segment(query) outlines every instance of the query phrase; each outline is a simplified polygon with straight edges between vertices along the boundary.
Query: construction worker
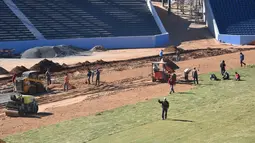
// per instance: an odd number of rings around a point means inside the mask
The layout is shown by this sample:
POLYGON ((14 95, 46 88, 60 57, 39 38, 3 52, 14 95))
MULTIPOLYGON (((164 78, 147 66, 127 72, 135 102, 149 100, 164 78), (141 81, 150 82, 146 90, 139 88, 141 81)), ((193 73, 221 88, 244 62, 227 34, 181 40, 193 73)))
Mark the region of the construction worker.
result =
POLYGON ((235 77, 236 81, 240 81, 240 76, 236 71, 235 73, 235 77))
POLYGON ((244 60, 244 56, 242 52, 240 52, 240 60, 241 68, 244 64, 245 65, 247 64, 243 62, 244 60))
POLYGON ((64 91, 68 91, 69 81, 69 77, 67 72, 64 78, 64 91))
POLYGON ((91 70, 91 80, 93 84, 94 75, 95 71, 93 70, 91 70))
POLYGON ((220 65, 221 72, 222 76, 225 72, 226 70, 225 66, 226 67, 225 61, 223 60, 220 65))
POLYGON ((88 68, 87 78, 88 84, 90 84, 91 72, 92 71, 88 68))
POLYGON ((100 84, 100 72, 98 68, 96 71, 96 85, 99 86, 100 84))
POLYGON ((196 68, 194 68, 192 74, 193 80, 195 85, 197 83, 198 85, 198 74, 196 68))
POLYGON ((180 61, 180 50, 178 48, 176 51, 176 62, 180 61))
POLYGON ((218 79, 215 74, 211 74, 210 76, 210 80, 218 80, 218 79))
POLYGON ((191 71, 191 69, 187 68, 184 70, 184 77, 185 81, 186 81, 190 80, 188 78, 188 76, 191 71))
POLYGON ((162 106, 162 120, 168 119, 167 118, 167 114, 169 106, 169 103, 165 97, 163 101, 158 100, 158 101, 162 106))
POLYGON ((16 91, 16 80, 17 74, 15 72, 12 77, 13 89, 13 91, 16 91))
POLYGON ((159 54, 160 58, 159 62, 160 61, 163 59, 163 50, 161 50, 159 54))
POLYGON ((230 78, 229 74, 226 70, 223 75, 223 80, 229 80, 230 78))
POLYGON ((48 68, 45 74, 47 86, 48 85, 52 84, 51 83, 51 75, 49 69, 50 68, 48 68))

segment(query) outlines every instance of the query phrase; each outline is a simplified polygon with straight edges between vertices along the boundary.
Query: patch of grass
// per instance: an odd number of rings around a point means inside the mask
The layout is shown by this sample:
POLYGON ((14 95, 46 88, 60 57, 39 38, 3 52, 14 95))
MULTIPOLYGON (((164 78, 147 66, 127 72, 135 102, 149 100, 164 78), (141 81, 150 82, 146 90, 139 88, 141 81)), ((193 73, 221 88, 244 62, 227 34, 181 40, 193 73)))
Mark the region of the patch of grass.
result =
MULTIPOLYGON (((168 120, 161 121, 161 111, 160 104, 157 103, 157 99, 153 99, 148 101, 126 106, 116 109, 99 113, 93 116, 79 118, 53 125, 10 136, 4 139, 9 143, 57 143, 83 143, 87 142, 92 143, 124 143, 132 142, 141 143, 190 142, 246 142, 254 142, 255 138, 255 97, 255 90, 252 89, 255 87, 255 68, 245 68, 237 70, 244 81, 209 81, 209 75, 201 75, 202 83, 191 91, 174 94, 167 97, 170 103, 170 107, 168 115, 168 120)), ((230 73, 234 74, 234 70, 230 73)))

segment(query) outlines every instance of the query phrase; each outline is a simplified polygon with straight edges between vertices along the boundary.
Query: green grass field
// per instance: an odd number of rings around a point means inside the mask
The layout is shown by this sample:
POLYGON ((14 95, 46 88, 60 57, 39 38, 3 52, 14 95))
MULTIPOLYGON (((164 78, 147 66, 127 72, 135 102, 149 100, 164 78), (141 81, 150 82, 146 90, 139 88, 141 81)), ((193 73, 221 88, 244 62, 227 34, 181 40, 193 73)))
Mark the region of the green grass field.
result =
MULTIPOLYGON (((202 84, 187 92, 179 93, 167 97, 170 103, 170 107, 167 120, 161 120, 161 108, 156 99, 151 100, 133 105, 130 105, 113 110, 100 113, 94 116, 84 117, 33 130, 23 133, 10 136, 4 139, 8 143, 86 143, 164 143, 176 143, 181 142, 188 143, 209 142, 220 143, 224 142, 235 143, 244 143, 255 142, 255 75, 255 66, 247 68, 237 70, 241 75, 242 81, 209 81, 209 75, 201 75, 202 84)), ((229 73, 233 74, 234 70, 229 73)))

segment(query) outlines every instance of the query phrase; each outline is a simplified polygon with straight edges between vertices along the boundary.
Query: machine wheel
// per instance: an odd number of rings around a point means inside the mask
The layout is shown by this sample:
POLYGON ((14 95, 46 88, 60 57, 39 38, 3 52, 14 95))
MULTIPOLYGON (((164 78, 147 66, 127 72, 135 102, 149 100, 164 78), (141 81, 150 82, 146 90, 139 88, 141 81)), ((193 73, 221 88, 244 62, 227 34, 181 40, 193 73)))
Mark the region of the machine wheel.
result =
POLYGON ((38 111, 38 107, 37 103, 34 103, 33 106, 33 114, 36 114, 38 111))
POLYGON ((25 112, 23 108, 22 107, 21 105, 18 110, 18 114, 21 116, 24 116, 25 114, 25 112))
POLYGON ((17 109, 17 106, 15 101, 9 101, 8 103, 7 101, 6 108, 9 109, 17 109))
POLYGON ((43 85, 39 83, 37 85, 37 92, 40 93, 45 92, 45 89, 43 85))
POLYGON ((157 80, 154 78, 152 78, 152 82, 155 82, 157 80))
POLYGON ((36 87, 32 86, 29 88, 28 94, 33 95, 37 93, 36 91, 36 87))

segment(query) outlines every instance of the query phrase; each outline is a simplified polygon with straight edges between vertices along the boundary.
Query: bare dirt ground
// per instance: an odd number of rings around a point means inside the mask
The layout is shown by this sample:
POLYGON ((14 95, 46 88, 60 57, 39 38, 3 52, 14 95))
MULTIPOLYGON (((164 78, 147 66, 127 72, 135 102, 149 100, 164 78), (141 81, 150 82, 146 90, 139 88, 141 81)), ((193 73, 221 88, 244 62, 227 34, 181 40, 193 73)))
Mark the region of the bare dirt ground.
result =
MULTIPOLYGON (((66 120, 78 117, 90 115, 99 112, 112 109, 129 104, 132 104, 150 99, 167 95, 169 88, 168 84, 158 83, 152 83, 150 76, 151 73, 150 60, 144 61, 133 62, 124 62, 117 65, 108 65, 108 68, 103 68, 101 77, 102 83, 99 87, 85 84, 85 78, 86 73, 84 68, 76 69, 71 75, 71 84, 77 88, 73 89, 66 93, 62 93, 61 81, 63 80, 62 73, 54 75, 56 80, 55 88, 53 93, 38 98, 41 113, 37 117, 25 118, 11 118, 1 114, 4 111, 0 109, 0 138, 4 137, 11 134, 21 132, 66 120)), ((212 48, 249 48, 254 46, 234 46, 226 44, 220 44, 213 38, 207 28, 202 25, 197 24, 193 24, 186 19, 175 15, 168 16, 166 10, 160 7, 159 3, 154 3, 156 9, 166 29, 170 34, 170 39, 173 45, 179 46, 184 49, 205 49, 209 47, 212 48), (177 26, 170 26, 172 25, 179 25, 177 26)), ((152 48, 148 49, 111 50, 104 52, 95 52, 92 56, 55 58, 49 59, 62 64, 75 64, 79 62, 102 60, 107 61, 131 59, 148 56, 157 55, 162 48, 152 48)), ((223 55, 214 57, 204 58, 193 60, 195 55, 186 55, 185 60, 177 63, 180 68, 177 72, 178 79, 180 78, 185 68, 199 67, 199 73, 206 73, 219 70, 219 63, 221 60, 225 60, 227 64, 227 69, 239 67, 239 56, 238 52, 233 54, 223 55)), ((28 68, 42 60, 43 59, 1 59, 0 64, 5 69, 9 70, 18 65, 23 65, 28 68)), ((248 64, 254 64, 253 57, 255 51, 247 51, 242 53, 244 53, 248 64)), ((176 91, 181 92, 191 89, 193 85, 187 84, 177 84, 176 91)), ((201 56, 204 54, 198 51, 195 57, 201 56)), ((215 52, 207 54, 212 56, 216 53, 215 52)))
MULTIPOLYGON (((69 91, 66 95, 76 95, 80 97, 69 99, 54 103, 40 105, 40 111, 52 113, 52 115, 45 116, 47 115, 44 113, 40 113, 38 118, 12 118, 1 115, 0 120, 0 138, 14 133, 21 132, 47 125, 57 123, 60 121, 67 120, 78 117, 90 115, 99 112, 116 108, 124 105, 131 104, 157 97, 161 97, 168 94, 169 87, 167 84, 159 83, 152 83, 150 76, 151 68, 148 64, 143 67, 138 67, 133 69, 129 69, 121 71, 113 71, 102 74, 102 80, 103 82, 101 86, 97 88, 92 85, 82 85, 84 89, 81 88, 69 91), (98 89, 98 93, 94 91, 98 89), (89 90, 85 88, 91 88, 89 90)), ((188 67, 199 67, 199 74, 219 70, 219 63, 221 60, 225 60, 227 65, 227 69, 239 67, 239 56, 238 52, 233 54, 230 54, 206 58, 185 61, 176 63, 181 67, 177 72, 177 75, 182 74, 183 70, 188 67)), ((253 57, 255 51, 244 52, 247 64, 254 64, 253 57)), ((192 86, 188 84, 177 84, 176 91, 181 92, 192 88, 192 86)), ((77 79, 82 81, 78 83, 76 79, 74 83, 81 84, 83 79, 77 79)))

